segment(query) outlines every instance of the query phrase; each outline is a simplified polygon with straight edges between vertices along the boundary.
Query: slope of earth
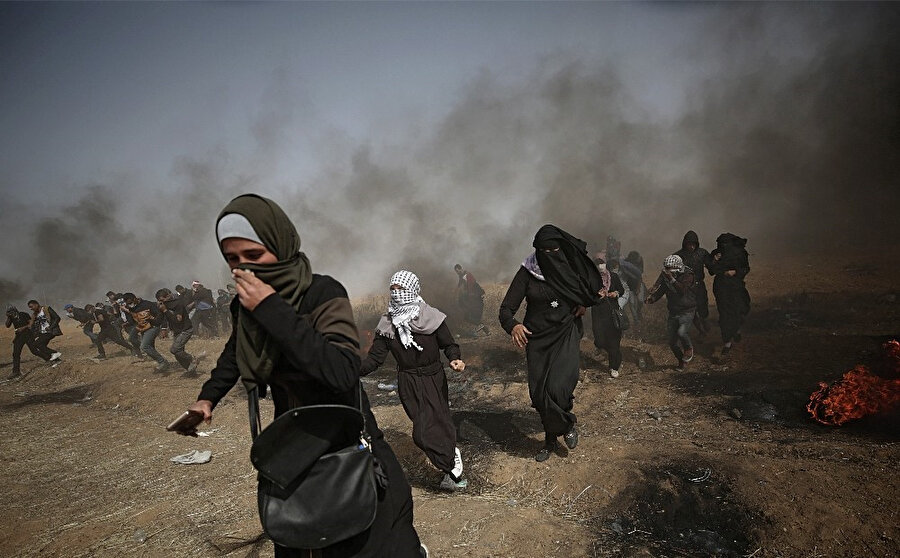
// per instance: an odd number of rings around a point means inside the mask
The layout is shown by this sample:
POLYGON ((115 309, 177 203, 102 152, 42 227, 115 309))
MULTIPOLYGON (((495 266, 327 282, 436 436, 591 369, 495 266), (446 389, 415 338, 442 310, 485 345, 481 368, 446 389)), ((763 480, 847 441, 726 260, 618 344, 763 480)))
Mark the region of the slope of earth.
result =
MULTIPOLYGON (((900 333, 900 308, 894 274, 900 254, 895 249, 889 254, 850 254, 838 268, 822 273, 819 257, 780 259, 755 254, 748 283, 754 302, 741 344, 723 361, 712 335, 698 343, 698 356, 684 372, 676 372, 664 336, 665 303, 647 307, 644 325, 629 331, 624 341, 625 365, 619 379, 609 378, 606 357, 597 354, 587 332, 582 343, 583 371, 575 402, 581 437, 578 447, 538 464, 532 459, 542 441, 539 418, 529 404, 524 357, 494 323, 504 285, 489 285, 485 316, 492 333, 485 337, 460 339, 467 370, 450 374, 450 396, 471 487, 465 493, 447 494, 436 490, 440 477, 412 442, 410 426, 395 393, 378 387, 395 381, 388 363, 364 382, 378 420, 413 484, 417 530, 436 557, 750 556, 895 556, 900 554, 900 484, 897 480, 900 427, 896 413, 870 417, 839 427, 826 427, 811 420, 804 407, 820 381, 832 382, 856 364, 874 361, 882 342, 900 333)), ((272 546, 261 533, 255 510, 255 473, 248 460, 249 438, 243 389, 235 388, 217 409, 207 437, 183 438, 163 430, 195 397, 224 340, 191 340, 188 351, 209 354, 195 377, 182 372, 156 373, 151 363, 136 363, 110 346, 110 360, 94 363, 88 340, 69 319, 64 335, 52 343, 64 353, 64 361, 53 369, 24 351, 22 379, 0 383, 3 489, 0 511, 0 556, 272 556, 272 546), (209 463, 181 466, 168 459, 195 449, 213 452, 209 463)), ((0 335, 0 374, 10 373, 10 331, 0 335)), ((271 404, 263 403, 264 418, 271 418, 271 404)), ((169 342, 157 342, 164 355, 169 342)), ((360 314, 363 327, 372 317, 360 314)))

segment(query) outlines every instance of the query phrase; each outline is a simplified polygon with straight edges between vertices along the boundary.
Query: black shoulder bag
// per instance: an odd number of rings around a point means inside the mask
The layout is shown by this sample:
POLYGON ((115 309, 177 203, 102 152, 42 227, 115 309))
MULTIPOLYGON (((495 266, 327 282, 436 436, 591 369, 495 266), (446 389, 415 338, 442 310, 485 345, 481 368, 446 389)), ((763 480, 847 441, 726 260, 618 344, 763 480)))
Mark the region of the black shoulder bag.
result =
POLYGON ((607 297, 607 301, 611 304, 612 320, 615 328, 620 331, 626 331, 630 326, 630 322, 623 308, 618 304, 618 300, 614 300, 607 297))
POLYGON ((258 503, 260 519, 265 533, 279 545, 296 549, 319 549, 354 536, 369 528, 374 521, 377 509, 377 494, 375 462, 365 424, 360 393, 360 408, 338 405, 315 405, 295 408, 281 415, 257 435, 260 424, 258 396, 255 388, 249 395, 249 409, 252 435, 251 462, 258 471, 258 503))

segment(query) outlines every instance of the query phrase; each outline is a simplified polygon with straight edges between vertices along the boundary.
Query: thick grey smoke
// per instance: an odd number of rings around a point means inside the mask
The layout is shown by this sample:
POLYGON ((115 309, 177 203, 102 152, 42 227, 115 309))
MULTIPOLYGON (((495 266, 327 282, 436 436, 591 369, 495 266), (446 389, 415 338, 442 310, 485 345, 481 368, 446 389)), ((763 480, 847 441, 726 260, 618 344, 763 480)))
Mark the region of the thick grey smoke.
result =
POLYGON ((536 63, 529 77, 511 83, 486 68, 461 87, 459 102, 432 129, 415 122, 397 122, 389 137, 408 129, 408 140, 351 142, 338 132, 315 138, 293 129, 312 116, 295 81, 279 72, 247 134, 258 141, 255 153, 238 155, 218 146, 202 156, 186 156, 173 162, 170 187, 122 197, 109 188, 89 187, 82 199, 58 215, 44 215, 31 222, 27 258, 5 272, 4 285, 42 286, 59 297, 91 297, 110 288, 153 294, 148 289, 199 278, 213 288, 223 285, 228 276, 211 234, 215 217, 226 201, 239 192, 256 191, 279 201, 296 222, 315 271, 335 275, 357 296, 386 290, 390 273, 403 267, 419 273, 426 298, 441 305, 456 282, 451 266, 460 262, 484 282, 509 280, 531 248, 532 235, 543 223, 554 223, 598 248, 609 233, 649 257, 648 264, 678 248, 685 230, 696 229, 707 248, 725 230, 750 238, 749 249, 788 254, 818 246, 876 241, 895 227, 900 169, 900 74, 895 70, 900 51, 900 7, 893 5, 750 5, 718 9, 695 44, 668 55, 670 64, 684 64, 689 81, 686 105, 671 114, 658 114, 631 91, 616 60, 588 61, 575 54, 556 54, 536 63), (279 158, 295 157, 299 149, 312 164, 305 176, 283 177, 278 168, 279 158))

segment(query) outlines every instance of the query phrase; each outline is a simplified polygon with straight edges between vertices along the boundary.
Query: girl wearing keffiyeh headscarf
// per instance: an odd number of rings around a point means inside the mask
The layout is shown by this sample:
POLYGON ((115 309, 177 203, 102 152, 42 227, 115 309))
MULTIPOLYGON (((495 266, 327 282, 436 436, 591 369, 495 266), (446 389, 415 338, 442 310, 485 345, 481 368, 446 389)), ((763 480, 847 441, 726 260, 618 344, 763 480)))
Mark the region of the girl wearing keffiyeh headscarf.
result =
POLYGON ((435 467, 444 472, 439 488, 456 491, 467 487, 460 450, 456 446, 456 430, 450 413, 447 380, 440 354, 442 350, 454 371, 463 371, 466 365, 461 359, 459 347, 446 323, 446 315, 426 303, 420 295, 420 285, 418 277, 410 271, 400 270, 391 277, 389 284, 391 298, 388 308, 376 327, 375 338, 361 369, 361 375, 368 375, 382 365, 388 354, 392 354, 398 366, 398 391, 403 408, 413 424, 413 441, 426 455, 435 467))
POLYGON ((558 449, 557 438, 562 435, 569 450, 577 446, 576 416, 573 412, 574 391, 580 373, 580 340, 583 333, 582 316, 587 308, 600 302, 603 283, 598 269, 587 254, 585 243, 553 225, 545 225, 536 233, 533 245, 536 251, 525 260, 512 281, 500 307, 499 319, 502 326, 511 336, 516 347, 525 348, 528 371, 529 392, 532 404, 540 414, 545 433, 544 446, 534 458, 543 462, 558 449), (516 321, 515 315, 524 299, 527 303, 523 324, 516 321))
MULTIPOLYGON (((359 389, 359 348, 358 335, 347 293, 343 286, 331 277, 312 273, 309 260, 300 249, 300 238, 292 222, 275 202, 252 193, 235 198, 224 209, 216 222, 216 233, 221 251, 232 272, 237 294, 231 305, 234 326, 230 338, 196 401, 189 409, 201 413, 207 422, 211 421, 213 408, 240 379, 253 397, 271 390, 276 417, 295 407, 320 404, 337 404, 362 407, 375 458, 388 480, 386 488, 379 491, 376 519, 368 529, 359 534, 316 551, 319 557, 421 557, 420 542, 413 526, 411 490, 397 459, 378 427, 367 398, 359 389)), ((289 558, 312 555, 308 549, 294 549, 275 544, 275 558, 289 558)), ((196 429, 180 433, 196 435, 196 429)))

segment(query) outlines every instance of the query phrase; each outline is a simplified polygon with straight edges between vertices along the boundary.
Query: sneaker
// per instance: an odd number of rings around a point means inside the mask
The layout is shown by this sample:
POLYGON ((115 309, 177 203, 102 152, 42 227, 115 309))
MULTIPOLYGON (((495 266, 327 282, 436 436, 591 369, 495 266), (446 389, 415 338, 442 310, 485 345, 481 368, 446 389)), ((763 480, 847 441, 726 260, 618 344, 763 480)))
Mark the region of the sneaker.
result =
POLYGON ((60 352, 55 352, 51 355, 50 360, 51 361, 55 361, 60 359, 62 355, 62 353, 60 352))
POLYGON ((568 433, 564 435, 564 441, 567 447, 571 450, 575 449, 578 443, 579 439, 578 433, 576 428, 574 425, 568 433))
POLYGON ((619 376, 619 371, 614 369, 611 369, 609 373, 612 378, 618 378, 619 376))
POLYGON ((538 462, 543 462, 549 459, 551 453, 555 452, 557 446, 555 438, 552 442, 545 442, 544 446, 536 455, 534 459, 538 462))
POLYGON ((689 362, 693 359, 694 355, 694 350, 692 347, 687 349, 684 352, 684 356, 683 358, 684 362, 689 362))
POLYGON ((422 557, 423 558, 429 558, 430 556, 427 546, 422 543, 420 543, 420 553, 422 557))
POLYGON ((19 372, 12 372, 7 378, 7 380, 13 380, 21 377, 23 375, 19 372))
POLYGON ((167 362, 163 363, 159 363, 156 368, 157 373, 158 372, 164 372, 168 370, 169 368, 169 364, 170 363, 167 362))
POLYGON ((449 473, 446 473, 443 478, 440 484, 440 489, 449 491, 453 492, 466 489, 468 485, 467 479, 459 477, 459 480, 454 480, 449 473))
POLYGON ((675 370, 681 372, 685 370, 685 364, 683 360, 679 359, 678 363, 675 368, 675 370))
POLYGON ((194 357, 191 361, 191 362, 187 368, 187 372, 190 373, 195 373, 198 367, 199 363, 199 359, 194 357))
POLYGON ((455 450, 454 462, 454 466, 450 473, 454 478, 462 478, 463 470, 463 464, 460 451, 458 447, 455 450))

